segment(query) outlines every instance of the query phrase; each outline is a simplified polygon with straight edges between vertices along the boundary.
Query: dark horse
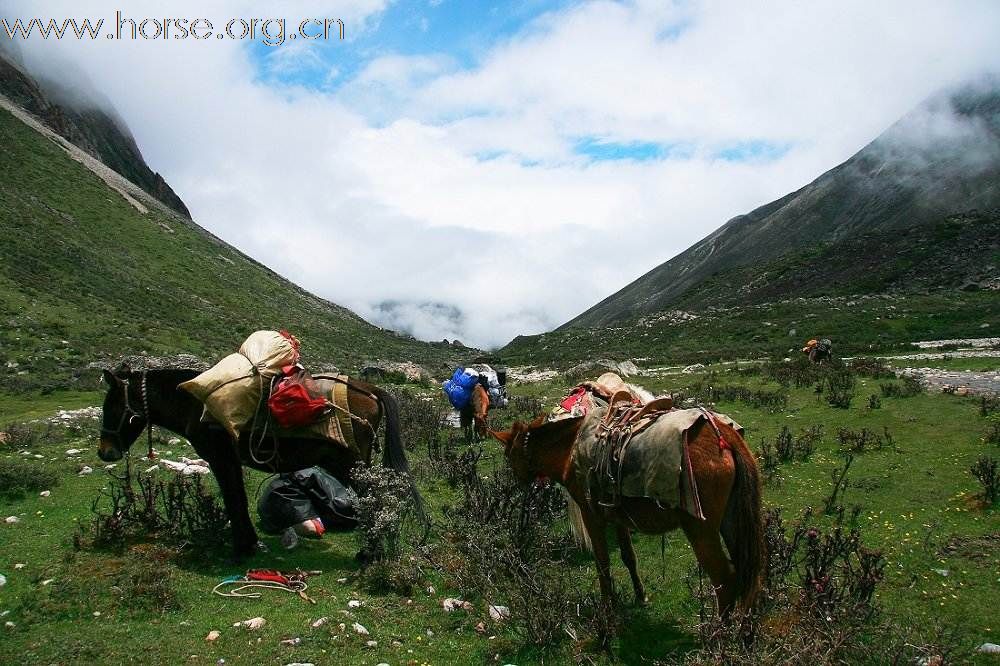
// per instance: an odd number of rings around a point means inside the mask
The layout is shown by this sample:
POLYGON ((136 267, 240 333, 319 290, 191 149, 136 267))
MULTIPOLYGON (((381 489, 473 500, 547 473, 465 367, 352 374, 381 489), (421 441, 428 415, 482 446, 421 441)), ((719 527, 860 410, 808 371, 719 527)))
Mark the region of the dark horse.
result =
MULTIPOLYGON (((199 456, 207 461, 218 482, 233 530, 234 554, 238 560, 255 554, 258 538, 249 513, 242 471, 243 465, 266 472, 290 472, 314 466, 321 467, 340 479, 348 479, 352 467, 359 461, 369 462, 375 443, 375 434, 384 415, 386 422, 383 464, 394 471, 409 475, 409 469, 401 439, 398 408, 395 398, 382 389, 354 379, 349 381, 348 400, 350 412, 357 417, 351 420, 359 454, 339 444, 311 438, 266 438, 261 446, 276 455, 259 456, 251 453, 251 433, 244 433, 237 442, 218 425, 202 422, 203 405, 190 394, 177 388, 179 384, 197 376, 200 371, 184 369, 158 369, 139 372, 125 368, 103 373, 109 388, 103 406, 103 419, 98 456, 106 462, 119 461, 142 433, 154 425, 170 430, 188 439, 199 456)), ((411 489, 418 514, 423 514, 422 501, 414 485, 411 489)))
POLYGON ((460 417, 460 425, 465 435, 466 440, 470 442, 485 437, 488 431, 487 424, 487 416, 490 406, 490 398, 485 388, 478 382, 474 387, 468 404, 459 411, 460 417))

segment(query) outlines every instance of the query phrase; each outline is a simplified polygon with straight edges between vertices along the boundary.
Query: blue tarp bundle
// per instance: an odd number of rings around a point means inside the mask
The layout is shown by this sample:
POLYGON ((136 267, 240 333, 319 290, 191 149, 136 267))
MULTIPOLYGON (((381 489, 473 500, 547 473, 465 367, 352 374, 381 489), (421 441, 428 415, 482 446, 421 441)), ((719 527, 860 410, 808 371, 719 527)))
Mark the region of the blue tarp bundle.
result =
POLYGON ((444 382, 443 389, 453 407, 460 410, 468 405, 472 395, 472 390, 478 382, 478 374, 474 371, 467 372, 464 368, 458 367, 451 379, 444 382))

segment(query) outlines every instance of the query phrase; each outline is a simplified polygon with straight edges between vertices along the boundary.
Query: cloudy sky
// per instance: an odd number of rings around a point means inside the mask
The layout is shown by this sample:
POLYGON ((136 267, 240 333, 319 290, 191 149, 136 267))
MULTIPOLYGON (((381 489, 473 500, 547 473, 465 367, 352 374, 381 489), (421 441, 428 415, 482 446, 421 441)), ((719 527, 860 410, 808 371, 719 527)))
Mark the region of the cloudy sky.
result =
POLYGON ((939 89, 1000 67, 1000 3, 993 1, 679 2, 647 1, 309 0, 261 3, 240 0, 149 2, 6 0, 3 17, 104 19, 109 32, 122 5, 128 18, 209 19, 218 29, 232 19, 286 19, 286 39, 278 47, 248 40, 29 40, 21 45, 29 65, 63 72, 80 70, 108 97, 129 125, 150 165, 166 177, 201 225, 315 293, 352 308, 371 321, 428 339, 454 339, 484 347, 557 326, 701 238, 731 217, 788 193, 849 157, 912 107, 939 89), (287 36, 308 18, 342 18, 346 40, 293 40, 287 36))

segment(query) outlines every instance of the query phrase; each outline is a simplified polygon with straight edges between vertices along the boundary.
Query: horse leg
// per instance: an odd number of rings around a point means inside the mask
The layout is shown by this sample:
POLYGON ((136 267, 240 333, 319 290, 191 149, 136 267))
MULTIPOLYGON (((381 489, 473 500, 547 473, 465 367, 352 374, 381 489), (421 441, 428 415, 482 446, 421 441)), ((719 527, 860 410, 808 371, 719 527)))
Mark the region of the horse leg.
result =
POLYGON ((697 524, 692 521, 685 520, 681 523, 685 533, 694 550, 697 560, 708 574, 716 594, 720 616, 724 619, 730 615, 736 603, 735 586, 735 569, 723 550, 720 535, 717 530, 703 523, 697 524))
POLYGON ((627 526, 621 524, 617 526, 617 536, 622 560, 629 572, 632 582, 635 594, 636 604, 641 606, 646 604, 647 598, 638 572, 636 556, 631 536, 631 532, 627 526))
POLYGON ((610 560, 606 534, 606 522, 594 512, 589 506, 581 505, 582 518, 590 540, 597 567, 603 605, 610 608, 614 603, 614 589, 610 566, 610 560))
POLYGON ((248 502, 242 472, 242 462, 232 454, 217 454, 213 451, 211 455, 203 456, 209 464, 221 490, 225 507, 231 524, 233 537, 234 558, 238 561, 251 556, 256 552, 258 537, 250 517, 248 502))

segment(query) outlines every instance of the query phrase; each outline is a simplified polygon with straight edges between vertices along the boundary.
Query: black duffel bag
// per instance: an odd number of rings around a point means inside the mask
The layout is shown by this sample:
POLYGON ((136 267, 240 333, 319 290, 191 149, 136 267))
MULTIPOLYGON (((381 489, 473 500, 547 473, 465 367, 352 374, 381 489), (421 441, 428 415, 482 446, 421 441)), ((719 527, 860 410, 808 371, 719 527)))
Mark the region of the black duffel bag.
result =
POLYGON ((326 530, 351 529, 357 525, 356 510, 357 497, 353 490, 325 471, 316 466, 291 473, 280 474, 269 482, 257 503, 262 529, 267 534, 280 534, 288 528, 318 517, 326 530))

